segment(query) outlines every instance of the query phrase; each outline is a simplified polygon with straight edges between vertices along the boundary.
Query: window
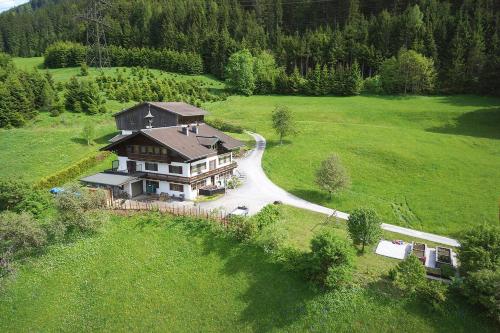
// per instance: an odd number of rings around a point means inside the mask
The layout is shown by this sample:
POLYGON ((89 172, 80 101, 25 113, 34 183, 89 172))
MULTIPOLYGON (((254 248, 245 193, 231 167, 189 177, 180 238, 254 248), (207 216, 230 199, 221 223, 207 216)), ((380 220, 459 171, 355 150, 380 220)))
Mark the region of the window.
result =
POLYGON ((202 163, 194 165, 191 166, 191 173, 194 174, 194 173, 198 174, 202 172, 206 169, 206 162, 205 162, 203 163, 202 163))
POLYGON ((127 148, 127 153, 134 153, 134 146, 128 145, 127 148))
POLYGON ((167 155, 167 151, 168 152, 166 148, 161 148, 161 154, 163 155, 167 155))
POLYGON ((169 173, 180 174, 184 173, 183 172, 183 170, 182 166, 169 165, 169 173))
POLYGON ((155 155, 159 155, 160 153, 160 147, 154 147, 154 153, 155 155))
POLYGON ((158 171, 158 164, 156 163, 150 163, 146 162, 145 165, 145 169, 149 171, 158 171))
POLYGON ((147 146, 147 150, 148 154, 153 154, 154 152, 154 147, 152 146, 147 146))
POLYGON ((181 184, 170 183, 170 189, 171 191, 182 192, 184 191, 184 186, 181 184))
POLYGON ((147 147, 145 146, 140 146, 140 153, 145 154, 147 151, 147 147))
POLYGON ((209 170, 213 170, 216 169, 216 160, 211 160, 209 163, 209 170))
POLYGON ((219 164, 225 164, 231 161, 231 155, 229 154, 225 155, 223 155, 219 157, 219 164))

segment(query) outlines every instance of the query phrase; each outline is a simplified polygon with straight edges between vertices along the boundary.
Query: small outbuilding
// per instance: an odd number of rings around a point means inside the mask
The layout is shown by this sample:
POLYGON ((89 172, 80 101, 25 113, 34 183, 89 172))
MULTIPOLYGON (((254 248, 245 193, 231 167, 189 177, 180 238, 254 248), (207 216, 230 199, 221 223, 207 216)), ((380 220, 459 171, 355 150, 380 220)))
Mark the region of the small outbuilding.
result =
POLYGON ((104 188, 109 189, 111 194, 113 198, 126 196, 128 197, 133 196, 133 194, 137 195, 142 193, 142 181, 139 183, 136 181, 140 180, 136 177, 125 175, 114 174, 108 173, 98 173, 93 175, 80 179, 81 182, 89 186, 96 188, 104 188), (135 184, 141 184, 136 189, 134 185, 135 184), (134 189, 136 193, 132 193, 134 189))

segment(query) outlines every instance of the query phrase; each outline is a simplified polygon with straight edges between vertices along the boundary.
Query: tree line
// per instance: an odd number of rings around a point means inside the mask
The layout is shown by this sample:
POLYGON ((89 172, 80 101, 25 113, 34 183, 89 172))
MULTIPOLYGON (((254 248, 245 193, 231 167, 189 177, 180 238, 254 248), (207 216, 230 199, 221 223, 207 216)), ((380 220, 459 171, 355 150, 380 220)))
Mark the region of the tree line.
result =
MULTIPOLYGON (((109 46, 104 51, 107 55, 110 62, 110 66, 119 67, 123 66, 130 67, 138 66, 159 69, 167 71, 188 74, 199 74, 203 73, 203 63, 199 54, 191 52, 182 52, 165 49, 137 48, 132 48, 128 49, 118 46, 109 46)), ((49 46, 44 53, 44 65, 48 68, 76 67, 86 62, 91 51, 89 48, 77 43, 71 42, 59 41, 49 46)))
MULTIPOLYGON (((245 49, 256 55, 264 50, 270 50, 280 67, 284 67, 288 75, 296 69, 304 76, 318 65, 322 67, 352 66, 356 61, 364 78, 378 73, 384 60, 396 56, 402 48, 415 51, 433 60, 437 72, 436 87, 441 91, 451 93, 471 92, 498 95, 500 64, 500 2, 493 0, 344 0, 319 2, 310 0, 296 1, 272 0, 184 0, 172 1, 114 0, 106 15, 108 44, 126 48, 154 48, 196 53, 201 57, 205 71, 224 78, 227 62, 233 53, 245 49)), ((85 1, 55 0, 36 0, 0 15, 0 50, 14 55, 27 56, 41 55, 50 44, 61 40, 84 42, 86 33, 84 24, 75 18, 85 7, 85 1)))

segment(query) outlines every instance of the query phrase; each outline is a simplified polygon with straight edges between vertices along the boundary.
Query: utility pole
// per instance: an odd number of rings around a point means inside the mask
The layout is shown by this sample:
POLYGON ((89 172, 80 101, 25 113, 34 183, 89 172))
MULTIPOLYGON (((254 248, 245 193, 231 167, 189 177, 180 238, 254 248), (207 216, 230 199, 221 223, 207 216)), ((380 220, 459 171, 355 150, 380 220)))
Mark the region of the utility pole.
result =
POLYGON ((85 13, 79 15, 76 17, 85 22, 86 30, 86 46, 88 47, 87 58, 87 64, 92 67, 104 68, 110 66, 109 54, 107 48, 105 32, 105 28, 109 28, 104 19, 104 13, 106 9, 110 7, 110 2, 107 0, 89 0, 85 13))

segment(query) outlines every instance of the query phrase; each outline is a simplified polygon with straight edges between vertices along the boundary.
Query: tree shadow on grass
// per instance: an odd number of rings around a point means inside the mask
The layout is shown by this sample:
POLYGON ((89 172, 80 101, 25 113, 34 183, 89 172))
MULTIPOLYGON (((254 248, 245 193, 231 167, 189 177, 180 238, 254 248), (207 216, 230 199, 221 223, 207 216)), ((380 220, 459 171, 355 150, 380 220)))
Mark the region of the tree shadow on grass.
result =
POLYGON ((459 135, 493 139, 500 139, 500 108, 491 108, 487 109, 482 109, 462 114, 455 119, 453 124, 447 124, 443 126, 426 129, 426 131, 437 133, 459 135))
POLYGON ((326 205, 332 202, 333 198, 329 198, 331 197, 326 193, 318 190, 305 189, 301 188, 295 188, 289 191, 289 192, 298 197, 311 202, 321 205, 326 205))
POLYGON ((219 236, 214 233, 207 232, 209 227, 205 226, 195 227, 180 222, 178 223, 190 236, 200 238, 205 255, 214 254, 222 258, 225 263, 221 273, 230 276, 244 274, 249 286, 239 297, 246 307, 240 314, 239 321, 244 325, 250 325, 255 332, 266 332, 285 328, 300 320, 306 313, 306 303, 316 295, 304 279, 297 273, 286 271, 282 265, 272 261, 271 256, 260 249, 248 244, 240 243, 228 237, 219 236))
MULTIPOLYGON (((95 144, 100 145, 109 143, 109 140, 117 134, 115 133, 110 133, 94 139, 93 142, 95 144)), ((86 146, 87 146, 87 142, 86 139, 79 137, 74 137, 70 139, 72 142, 86 146)))
POLYGON ((267 140, 266 143, 266 148, 270 149, 273 148, 277 148, 286 146, 292 144, 292 140, 287 139, 283 139, 282 145, 279 140, 267 140))

